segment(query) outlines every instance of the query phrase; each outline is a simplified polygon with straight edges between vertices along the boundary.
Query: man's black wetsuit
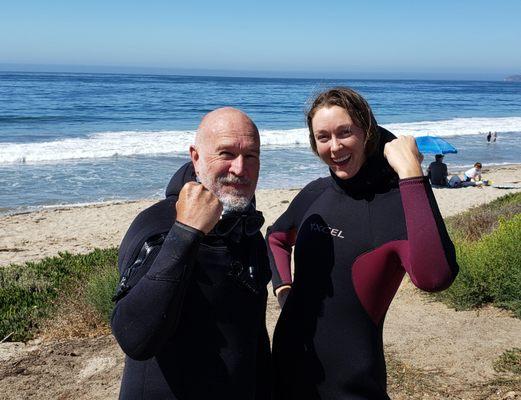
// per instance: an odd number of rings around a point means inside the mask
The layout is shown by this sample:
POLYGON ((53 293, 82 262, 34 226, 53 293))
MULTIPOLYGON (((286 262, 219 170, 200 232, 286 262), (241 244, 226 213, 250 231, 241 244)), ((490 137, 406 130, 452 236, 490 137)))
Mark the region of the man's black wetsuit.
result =
POLYGON ((244 236, 237 242, 210 234, 204 237, 202 233, 175 221, 175 203, 183 183, 196 178, 190 162, 175 174, 169 185, 166 198, 139 214, 130 227, 120 247, 119 260, 120 273, 124 278, 120 284, 117 303, 112 318, 112 330, 122 349, 127 354, 119 399, 238 399, 270 399, 269 370, 270 356, 269 341, 265 324, 266 288, 270 275, 265 243, 260 233, 250 237, 244 236))
POLYGON ((310 183, 300 192, 283 215, 269 228, 267 237, 274 289, 289 284, 291 288, 275 329, 272 353, 274 368, 275 399, 280 400, 388 399, 386 392, 386 372, 382 340, 382 330, 385 315, 406 271, 416 286, 427 291, 441 290, 449 286, 457 273, 454 248, 448 236, 429 184, 424 177, 399 180, 383 157, 383 145, 394 137, 387 131, 380 129, 382 137, 377 154, 369 158, 356 176, 348 180, 341 180, 333 174, 310 183), (292 280, 290 265, 293 244, 295 248, 295 272, 292 280))

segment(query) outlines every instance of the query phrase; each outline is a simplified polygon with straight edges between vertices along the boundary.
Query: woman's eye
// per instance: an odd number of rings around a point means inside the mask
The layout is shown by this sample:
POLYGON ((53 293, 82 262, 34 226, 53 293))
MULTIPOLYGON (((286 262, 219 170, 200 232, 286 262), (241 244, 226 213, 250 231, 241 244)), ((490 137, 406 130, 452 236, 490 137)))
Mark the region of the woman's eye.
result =
POLYGON ((343 137, 347 137, 351 135, 351 130, 348 128, 341 130, 341 134, 343 137))
POLYGON ((319 135, 321 136, 317 136, 316 139, 317 141, 322 142, 327 142, 328 138, 329 137, 325 136, 319 135))

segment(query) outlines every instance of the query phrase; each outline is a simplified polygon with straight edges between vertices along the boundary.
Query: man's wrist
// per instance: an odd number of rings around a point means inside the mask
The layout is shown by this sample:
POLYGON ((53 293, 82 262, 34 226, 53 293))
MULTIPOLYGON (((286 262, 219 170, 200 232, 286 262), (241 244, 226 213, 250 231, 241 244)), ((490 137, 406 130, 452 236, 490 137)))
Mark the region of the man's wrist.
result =
POLYGON ((202 237, 206 234, 204 232, 192 226, 186 224, 177 220, 175 221, 175 225, 176 225, 183 229, 191 232, 196 234, 201 237, 202 237))

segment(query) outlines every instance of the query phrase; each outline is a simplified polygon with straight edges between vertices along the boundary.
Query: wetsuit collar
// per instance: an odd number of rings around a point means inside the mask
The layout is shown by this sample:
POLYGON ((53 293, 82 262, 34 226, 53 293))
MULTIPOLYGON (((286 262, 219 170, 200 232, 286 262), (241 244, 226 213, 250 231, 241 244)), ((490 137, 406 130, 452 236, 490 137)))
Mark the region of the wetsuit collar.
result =
POLYGON ((375 193, 383 193, 388 191, 394 187, 398 187, 398 176, 390 166, 383 155, 383 150, 386 143, 395 138, 391 133, 380 127, 380 142, 377 149, 373 155, 368 158, 354 177, 345 180, 338 178, 330 168, 330 171, 335 187, 354 198, 358 199, 365 198, 373 198, 375 193))

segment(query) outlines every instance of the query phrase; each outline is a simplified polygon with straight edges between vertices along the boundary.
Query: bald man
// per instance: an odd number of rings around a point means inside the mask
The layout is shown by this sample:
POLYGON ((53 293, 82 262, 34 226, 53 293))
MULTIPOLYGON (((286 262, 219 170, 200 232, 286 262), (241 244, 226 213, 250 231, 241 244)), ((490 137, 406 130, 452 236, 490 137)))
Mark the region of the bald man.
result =
POLYGON ((269 342, 265 322, 267 292, 266 286, 271 277, 265 244, 259 231, 264 221, 261 213, 255 210, 253 199, 259 172, 260 141, 257 127, 246 114, 234 108, 222 108, 209 113, 203 118, 196 134, 195 142, 189 149, 191 160, 175 174, 167 188, 166 198, 139 214, 130 227, 121 244, 118 261, 121 279, 114 299, 116 303, 111 322, 113 332, 126 357, 119 399, 241 399, 270 399, 269 365, 270 359, 269 342))

